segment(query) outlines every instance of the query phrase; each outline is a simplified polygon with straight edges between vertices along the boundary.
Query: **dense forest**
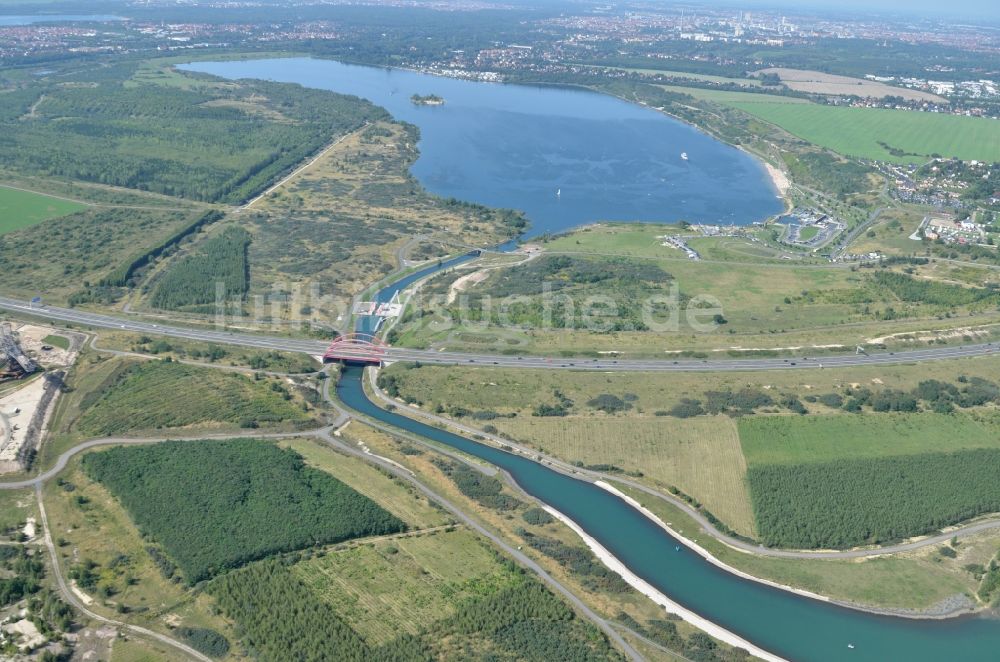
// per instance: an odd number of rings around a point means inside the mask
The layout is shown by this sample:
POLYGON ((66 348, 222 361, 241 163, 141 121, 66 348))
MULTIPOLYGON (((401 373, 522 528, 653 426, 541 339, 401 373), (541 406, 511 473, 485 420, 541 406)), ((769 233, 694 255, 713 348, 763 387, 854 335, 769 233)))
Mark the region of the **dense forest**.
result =
POLYGON ((381 646, 371 646, 338 615, 335 609, 312 592, 288 567, 294 559, 273 559, 252 564, 211 581, 206 590, 215 597, 224 613, 236 622, 238 635, 259 662, 283 662, 294 659, 304 662, 428 662, 441 658, 445 650, 449 659, 521 660, 543 662, 592 662, 622 659, 594 627, 578 620, 573 611, 538 582, 511 565, 518 577, 511 586, 461 602, 453 615, 430 625, 418 636, 404 635, 381 646))
POLYGON ((322 471, 306 466, 300 455, 267 442, 247 440, 191 442, 173 441, 142 447, 118 447, 84 456, 83 466, 88 475, 108 488, 127 510, 141 532, 161 543, 183 572, 191 585, 225 570, 272 554, 372 535, 381 535, 405 530, 405 524, 366 497, 322 471))
POLYGON ((789 465, 751 465, 747 474, 751 497, 761 540, 769 546, 801 548, 847 548, 859 545, 879 544, 928 533, 984 513, 1000 511, 1000 491, 997 487, 997 477, 1000 473, 1000 449, 979 449, 948 453, 939 453, 789 465))
POLYGON ((190 255, 171 266, 157 284, 151 297, 152 306, 163 309, 182 310, 193 312, 212 312, 216 304, 243 300, 249 287, 249 266, 247 258, 247 249, 251 240, 249 233, 239 227, 229 227, 220 234, 205 241, 190 255))
POLYGON ((261 190, 267 183, 340 135, 360 127, 366 121, 387 118, 386 112, 361 99, 295 85, 260 81, 243 81, 221 85, 203 79, 188 85, 150 84, 149 79, 134 80, 139 63, 126 61, 108 67, 96 68, 60 78, 61 85, 39 80, 5 97, 4 111, 0 116, 0 152, 5 166, 24 172, 73 178, 212 202, 241 202, 261 190))

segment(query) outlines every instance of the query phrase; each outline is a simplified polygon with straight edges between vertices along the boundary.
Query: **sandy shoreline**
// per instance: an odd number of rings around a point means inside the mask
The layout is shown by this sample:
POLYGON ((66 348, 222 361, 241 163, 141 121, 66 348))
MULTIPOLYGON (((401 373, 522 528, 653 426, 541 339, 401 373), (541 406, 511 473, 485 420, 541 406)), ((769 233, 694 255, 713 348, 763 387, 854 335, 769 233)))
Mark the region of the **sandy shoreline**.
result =
POLYGON ((601 562, 624 579, 628 584, 660 606, 715 638, 732 646, 744 649, 756 657, 771 662, 788 662, 783 658, 774 655, 716 624, 704 618, 673 601, 647 582, 636 575, 597 541, 590 536, 572 520, 559 511, 545 504, 544 509, 576 533, 601 562))
POLYGON ((791 183, 787 175, 782 171, 766 161, 762 161, 775 187, 778 191, 781 197, 785 197, 791 185, 791 183))

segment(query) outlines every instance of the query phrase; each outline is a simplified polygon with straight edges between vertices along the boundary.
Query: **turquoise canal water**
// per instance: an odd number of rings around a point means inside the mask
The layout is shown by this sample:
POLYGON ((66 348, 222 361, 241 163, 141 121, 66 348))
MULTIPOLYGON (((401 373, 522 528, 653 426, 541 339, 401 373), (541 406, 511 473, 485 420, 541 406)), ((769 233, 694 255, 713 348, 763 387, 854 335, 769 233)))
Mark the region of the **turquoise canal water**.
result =
POLYGON ((738 577, 720 569, 701 558, 623 500, 590 483, 567 476, 521 456, 514 455, 379 408, 370 401, 362 390, 362 367, 347 366, 338 384, 338 395, 347 406, 383 422, 476 456, 509 472, 523 490, 571 518, 641 578, 678 603, 764 649, 789 660, 886 662, 891 661, 1000 660, 1000 621, 982 617, 965 617, 943 620, 918 620, 872 615, 789 593, 738 577))
POLYGON ((421 129, 420 157, 411 170, 425 188, 436 194, 491 206, 523 210, 532 222, 528 237, 548 232, 555 233, 595 221, 686 221, 745 225, 779 213, 783 207, 761 163, 750 156, 654 110, 588 91, 473 82, 406 71, 344 64, 328 60, 297 58, 222 62, 196 62, 180 68, 230 78, 253 78, 290 82, 363 97, 387 109, 395 118, 415 124, 421 129), (409 100, 412 94, 433 94, 445 98, 444 106, 416 106, 409 100))
MULTIPOLYGON (((753 159, 661 114, 592 93, 473 83, 401 71, 349 66, 330 61, 281 59, 244 62, 198 63, 185 68, 232 78, 251 77, 293 82, 363 96, 387 108, 396 118, 415 123, 422 129, 421 157, 413 172, 431 192, 489 205, 524 209, 533 223, 532 234, 556 232, 596 220, 691 221, 747 223, 781 211, 762 167, 753 159), (443 107, 416 107, 408 99, 413 94, 437 94, 447 99, 443 107), (689 161, 679 160, 680 151, 688 152, 689 161)), ((509 472, 525 491, 568 516, 635 573, 676 602, 775 655, 797 661, 1000 660, 1000 621, 983 617, 967 617, 938 621, 876 616, 789 593, 737 577, 705 561, 621 499, 592 484, 555 471, 533 461, 421 423, 375 406, 363 393, 361 367, 346 366, 338 385, 338 396, 349 407, 381 421, 480 458, 509 472)), ((381 289, 375 299, 383 302, 415 280, 470 257, 459 256, 441 265, 429 266, 381 289)), ((358 331, 370 331, 371 318, 361 318, 358 331)))
MULTIPOLYGON (((417 270, 396 281, 377 290, 373 300, 378 303, 386 303, 391 301, 395 295, 419 280, 439 271, 450 268, 479 256, 481 251, 475 250, 468 253, 456 256, 417 270)), ((373 315, 360 315, 356 321, 355 328, 356 332, 374 335, 379 329, 383 318, 373 315)))

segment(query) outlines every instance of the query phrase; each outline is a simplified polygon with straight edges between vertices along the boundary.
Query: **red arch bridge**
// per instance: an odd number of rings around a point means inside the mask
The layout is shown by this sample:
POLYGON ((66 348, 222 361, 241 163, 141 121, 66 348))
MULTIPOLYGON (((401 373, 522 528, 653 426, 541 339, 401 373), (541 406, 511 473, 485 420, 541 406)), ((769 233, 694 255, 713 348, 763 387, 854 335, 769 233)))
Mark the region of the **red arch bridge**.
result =
POLYGON ((338 337, 331 344, 323 356, 324 363, 338 361, 350 363, 357 363, 381 365, 385 357, 388 345, 374 335, 365 333, 350 333, 338 337))

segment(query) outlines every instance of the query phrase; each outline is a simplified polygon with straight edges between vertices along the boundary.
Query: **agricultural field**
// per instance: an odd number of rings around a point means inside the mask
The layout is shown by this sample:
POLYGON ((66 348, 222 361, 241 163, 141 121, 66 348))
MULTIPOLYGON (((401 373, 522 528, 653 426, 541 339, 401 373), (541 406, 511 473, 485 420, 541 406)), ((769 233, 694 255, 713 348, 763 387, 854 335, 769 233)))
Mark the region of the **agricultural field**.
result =
POLYGON ((783 84, 790 89, 811 94, 842 96, 853 96, 878 98, 885 97, 900 97, 905 99, 938 103, 948 103, 942 97, 929 93, 891 85, 871 80, 830 74, 818 71, 784 68, 762 69, 755 74, 773 74, 778 76, 783 84))
POLYGON ((113 300, 115 293, 107 288, 97 288, 98 283, 135 258, 138 252, 155 248, 195 221, 202 214, 197 210, 172 210, 105 208, 93 207, 5 234, 0 241, 0 262, 5 266, 0 272, 0 287, 6 294, 28 298, 41 294, 49 301, 61 303, 74 300, 80 302, 113 300), (82 286, 87 296, 80 297, 82 286))
POLYGON ((520 417, 494 420, 493 425, 511 438, 568 461, 604 468, 610 465, 664 490, 674 487, 697 500, 716 517, 741 535, 754 535, 754 519, 744 481, 746 466, 733 420, 726 416, 701 417, 683 420, 665 417, 520 417))
POLYGON ((102 67, 59 71, 58 83, 45 75, 6 95, 7 109, 0 121, 0 144, 8 167, 27 174, 54 175, 213 202, 239 202, 252 196, 270 181, 331 141, 332 137, 353 131, 369 120, 386 118, 386 112, 361 99, 294 85, 256 81, 222 82, 201 77, 190 88, 162 84, 145 69, 140 85, 128 85, 141 66, 133 61, 102 67))
POLYGON ((253 379, 238 373, 226 372, 165 361, 132 361, 112 360, 116 364, 107 372, 103 382, 80 403, 81 412, 72 429, 83 436, 110 436, 129 432, 187 428, 192 429, 279 427, 290 429, 306 427, 314 421, 304 402, 297 401, 288 384, 276 378, 253 379))
POLYGON ((741 419, 738 425, 748 468, 747 479, 761 540, 770 545, 797 547, 844 547, 888 542, 934 531, 1000 508, 993 476, 1000 458, 1000 417, 995 410, 972 413, 865 414, 858 416, 756 417, 741 419))
POLYGON ((39 224, 47 220, 83 210, 85 205, 75 202, 27 191, 0 186, 0 236, 19 229, 39 224))
POLYGON ((687 94, 699 99, 731 107, 774 125, 803 140, 846 156, 899 163, 925 163, 934 155, 991 162, 1000 159, 1000 129, 990 119, 913 111, 841 107, 812 103, 802 98, 661 85, 667 91, 687 94))
POLYGON ((723 102, 775 125, 804 140, 847 156, 898 163, 924 163, 934 156, 952 157, 964 160, 981 160, 991 162, 1000 159, 1000 129, 989 119, 912 111, 825 106, 816 104, 789 104, 781 102, 750 103, 736 100, 723 102))
POLYGON ((278 553, 363 537, 400 532, 406 528, 405 523, 329 474, 308 466, 298 454, 268 442, 248 440, 196 442, 166 442, 140 447, 118 447, 85 455, 82 466, 89 477, 105 486, 121 503, 140 530, 161 545, 183 573, 184 579, 191 585, 229 569, 278 553))
POLYGON ((937 414, 933 412, 869 414, 857 416, 767 416, 745 417, 738 420, 739 437, 749 465, 796 465, 831 462, 847 459, 873 459, 904 455, 918 455, 936 452, 953 452, 977 449, 1000 449, 1000 413, 993 409, 974 413, 937 414))

